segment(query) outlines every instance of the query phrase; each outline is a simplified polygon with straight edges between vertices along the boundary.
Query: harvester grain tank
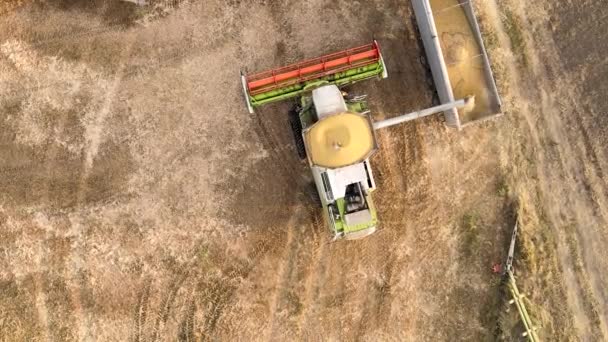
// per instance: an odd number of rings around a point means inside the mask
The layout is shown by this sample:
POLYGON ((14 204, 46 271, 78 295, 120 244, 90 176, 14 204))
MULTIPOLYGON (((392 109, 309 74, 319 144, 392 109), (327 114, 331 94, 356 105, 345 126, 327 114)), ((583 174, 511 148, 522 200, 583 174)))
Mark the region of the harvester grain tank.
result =
MULTIPOLYGON (((442 53, 440 43, 436 40, 430 42, 435 49, 425 49, 434 77, 442 82, 436 89, 440 94, 441 105, 376 122, 372 120, 365 96, 350 96, 340 88, 365 80, 386 78, 388 74, 380 48, 377 42, 346 50, 276 69, 249 75, 240 74, 249 113, 262 105, 299 97, 298 105, 289 113, 299 156, 306 160, 311 170, 326 221, 335 238, 355 239, 367 236, 375 232, 378 224, 378 214, 372 198, 376 185, 370 164, 370 157, 379 149, 374 131, 433 114, 443 112, 448 126, 461 128, 461 116, 478 111, 480 106, 476 105, 475 95, 481 94, 484 106, 490 100, 500 103, 496 92, 488 92, 485 85, 481 85, 486 93, 472 87, 469 94, 462 94, 452 89, 444 58, 436 55, 442 53), (456 100, 453 94, 458 94, 460 99, 456 100)), ((414 0, 424 2, 418 22, 426 26, 420 29, 423 42, 427 36, 434 40, 438 35, 425 36, 423 32, 436 32, 429 5, 427 0, 414 0)), ((485 63, 481 68, 490 68, 485 63)), ((481 44, 480 51, 486 52, 481 44)), ((489 73, 483 69, 484 76, 489 73)))

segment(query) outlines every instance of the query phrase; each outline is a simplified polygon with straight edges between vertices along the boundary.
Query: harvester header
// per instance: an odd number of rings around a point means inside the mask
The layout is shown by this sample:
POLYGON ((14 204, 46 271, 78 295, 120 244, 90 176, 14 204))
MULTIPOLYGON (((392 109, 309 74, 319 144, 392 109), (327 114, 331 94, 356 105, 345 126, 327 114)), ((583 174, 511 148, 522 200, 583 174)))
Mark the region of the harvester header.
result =
POLYGON ((331 84, 341 87, 360 81, 376 77, 387 78, 387 73, 378 42, 374 41, 372 43, 323 56, 275 69, 249 75, 241 75, 243 90, 246 97, 248 109, 252 113, 255 108, 262 105, 300 96, 304 93, 312 90, 320 85, 331 84))

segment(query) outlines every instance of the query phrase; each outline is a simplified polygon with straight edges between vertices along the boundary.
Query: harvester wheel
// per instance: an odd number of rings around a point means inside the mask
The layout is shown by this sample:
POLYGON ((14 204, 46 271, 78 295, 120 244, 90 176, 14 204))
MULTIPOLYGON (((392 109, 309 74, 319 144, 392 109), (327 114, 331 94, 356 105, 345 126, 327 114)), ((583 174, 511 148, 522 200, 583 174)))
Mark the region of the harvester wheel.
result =
POLYGON ((311 200, 312 204, 316 207, 322 208, 323 207, 321 199, 315 184, 314 182, 310 182, 306 190, 308 195, 311 200))
POLYGON ((289 119, 292 130, 293 135, 296 148, 299 158, 303 160, 306 159, 306 152, 304 143, 302 135, 302 128, 299 116, 299 112, 296 107, 289 112, 289 119))
POLYGON ((426 69, 430 69, 429 65, 427 61, 426 56, 422 55, 420 55, 419 58, 420 64, 426 69))

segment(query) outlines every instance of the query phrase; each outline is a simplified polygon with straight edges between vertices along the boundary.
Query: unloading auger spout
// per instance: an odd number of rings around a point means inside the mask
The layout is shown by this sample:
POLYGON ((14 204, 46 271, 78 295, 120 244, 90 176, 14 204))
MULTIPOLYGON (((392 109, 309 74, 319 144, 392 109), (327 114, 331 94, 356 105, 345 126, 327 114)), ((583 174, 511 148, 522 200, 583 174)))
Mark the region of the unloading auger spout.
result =
POLYGON ((462 99, 422 110, 400 115, 399 116, 379 121, 373 123, 373 128, 376 130, 396 125, 435 114, 454 109, 462 109, 466 111, 474 107, 474 96, 470 96, 462 99))

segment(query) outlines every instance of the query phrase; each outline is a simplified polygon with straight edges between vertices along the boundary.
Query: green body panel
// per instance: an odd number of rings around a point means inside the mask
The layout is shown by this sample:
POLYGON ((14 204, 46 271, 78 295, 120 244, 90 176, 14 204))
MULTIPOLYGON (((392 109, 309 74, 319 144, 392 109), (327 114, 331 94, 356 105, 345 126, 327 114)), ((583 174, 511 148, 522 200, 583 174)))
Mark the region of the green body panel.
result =
POLYGON ((347 102, 347 107, 350 112, 354 112, 361 113, 366 112, 368 109, 367 103, 364 101, 361 101, 357 102, 347 102))
MULTIPOLYGON (((341 219, 335 221, 335 228, 338 233, 344 233, 346 234, 355 232, 372 227, 377 225, 377 212, 371 196, 372 190, 366 197, 366 198, 370 212, 372 217, 371 221, 361 224, 348 226, 345 221, 341 219)), ((346 204, 343 198, 336 200, 336 205, 340 213, 340 217, 344 217, 346 204)))
POLYGON ((256 107, 273 102, 277 102, 300 96, 311 90, 308 86, 323 80, 328 84, 333 84, 340 87, 379 76, 384 72, 384 65, 380 60, 378 62, 367 66, 351 69, 331 75, 308 81, 303 83, 299 83, 287 86, 253 96, 248 96, 248 100, 252 107, 256 107))

